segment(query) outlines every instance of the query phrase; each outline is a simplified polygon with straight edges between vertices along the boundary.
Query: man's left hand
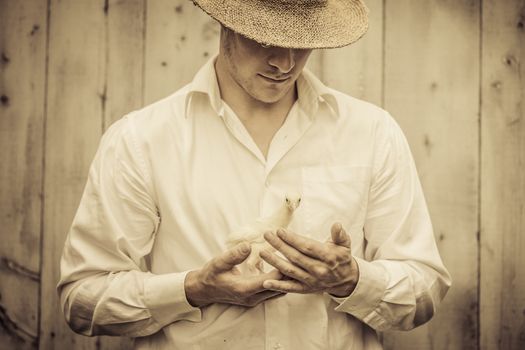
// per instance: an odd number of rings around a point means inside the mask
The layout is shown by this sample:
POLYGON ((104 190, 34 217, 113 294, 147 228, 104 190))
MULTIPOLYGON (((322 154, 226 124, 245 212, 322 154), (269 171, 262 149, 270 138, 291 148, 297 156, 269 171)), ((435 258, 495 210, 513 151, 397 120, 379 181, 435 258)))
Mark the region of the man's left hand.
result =
POLYGON ((291 279, 285 280, 268 280, 263 283, 264 288, 287 293, 311 293, 326 292, 337 297, 345 297, 351 294, 355 287, 359 278, 359 271, 358 266, 351 253, 351 243, 350 238, 339 223, 334 223, 331 228, 331 239, 324 243, 281 229, 275 233, 267 232, 264 236, 267 242, 280 252, 287 260, 280 257, 268 251, 262 251, 259 256, 291 279))

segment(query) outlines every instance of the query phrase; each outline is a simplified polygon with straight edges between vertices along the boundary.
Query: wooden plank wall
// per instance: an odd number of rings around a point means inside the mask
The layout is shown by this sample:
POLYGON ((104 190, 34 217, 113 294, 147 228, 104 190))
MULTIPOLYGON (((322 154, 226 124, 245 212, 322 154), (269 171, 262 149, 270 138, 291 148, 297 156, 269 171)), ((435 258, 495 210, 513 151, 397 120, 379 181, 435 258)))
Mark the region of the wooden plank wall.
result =
POLYGON ((436 238, 445 263, 453 277, 454 285, 434 320, 430 323, 408 334, 389 335, 386 342, 389 348, 402 349, 473 349, 477 347, 478 269, 478 173, 479 49, 479 3, 468 0, 440 1, 420 1, 400 0, 395 2, 387 2, 385 10, 385 51, 384 82, 385 108, 397 119, 406 135, 417 163, 418 170, 433 221, 436 238))
POLYGON ((43 143, 44 121, 46 53, 46 3, 35 0, 21 2, 13 1, 0 1, 0 203, 0 347, 7 349, 29 349, 38 345, 39 291, 41 269, 40 260, 43 162, 43 143))
MULTIPOLYGON (((455 283, 433 321, 409 333, 389 332, 383 335, 385 349, 525 349, 525 253, 525 197, 525 71, 525 2, 521 0, 367 0, 370 10, 370 30, 359 43, 342 49, 317 51, 312 56, 308 67, 334 88, 385 107, 399 121, 411 145, 434 223, 436 237, 442 255, 455 283)), ((23 0, 0 0, 0 276, 0 349, 126 349, 130 340, 106 337, 88 338, 76 335, 64 324, 55 289, 59 274, 58 262, 67 230, 74 215, 87 175, 87 170, 104 130, 122 115, 169 94, 190 81, 199 67, 217 52, 219 26, 187 0, 23 0)))
POLYGON ((525 177, 524 173, 525 161, 525 1, 511 0, 507 1, 487 0, 483 2, 482 60, 483 64, 481 91, 482 95, 481 150, 481 228, 480 330, 482 349, 525 349, 525 341, 525 177))

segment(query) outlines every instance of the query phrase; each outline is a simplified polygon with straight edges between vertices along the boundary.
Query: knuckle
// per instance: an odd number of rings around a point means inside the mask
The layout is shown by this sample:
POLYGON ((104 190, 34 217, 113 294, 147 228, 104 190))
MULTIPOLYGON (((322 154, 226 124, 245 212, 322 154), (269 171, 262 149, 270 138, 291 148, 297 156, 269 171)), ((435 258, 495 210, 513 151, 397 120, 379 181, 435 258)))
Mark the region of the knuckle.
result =
POLYGON ((305 284, 306 284, 310 287, 315 287, 317 284, 317 280, 311 276, 309 276, 305 278, 305 284))
POLYGON ((345 260, 347 260, 344 254, 335 254, 335 255, 332 261, 333 264, 331 265, 338 265, 345 262, 345 260))
POLYGON ((299 254, 296 252, 288 252, 286 256, 287 259, 291 262, 296 264, 300 262, 301 259, 299 254))
POLYGON ((312 253, 316 250, 315 249, 312 243, 309 242, 305 244, 305 250, 309 253, 311 254, 312 253))
POLYGON ((294 274, 295 270, 292 266, 285 266, 282 270, 282 271, 285 275, 289 275, 294 274))
POLYGON ((330 265, 330 266, 334 266, 338 264, 340 257, 339 255, 332 253, 328 253, 325 258, 326 263, 330 265))
POLYGON ((326 278, 328 274, 328 270, 326 267, 322 266, 316 266, 315 268, 314 266, 313 272, 315 275, 317 277, 322 280, 326 278))

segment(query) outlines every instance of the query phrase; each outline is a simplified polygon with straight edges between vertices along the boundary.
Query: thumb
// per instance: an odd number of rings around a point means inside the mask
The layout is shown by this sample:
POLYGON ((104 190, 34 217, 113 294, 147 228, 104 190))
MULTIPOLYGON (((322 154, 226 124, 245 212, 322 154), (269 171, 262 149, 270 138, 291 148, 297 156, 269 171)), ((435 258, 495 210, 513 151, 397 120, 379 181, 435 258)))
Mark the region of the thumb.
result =
POLYGON ((212 264, 215 271, 219 272, 223 272, 231 270, 234 266, 239 264, 243 262, 249 255, 251 251, 251 247, 247 242, 242 242, 215 258, 212 264))
POLYGON ((331 234, 332 242, 337 245, 343 246, 349 248, 351 247, 351 239, 349 235, 345 231, 340 223, 334 223, 331 228, 331 234))

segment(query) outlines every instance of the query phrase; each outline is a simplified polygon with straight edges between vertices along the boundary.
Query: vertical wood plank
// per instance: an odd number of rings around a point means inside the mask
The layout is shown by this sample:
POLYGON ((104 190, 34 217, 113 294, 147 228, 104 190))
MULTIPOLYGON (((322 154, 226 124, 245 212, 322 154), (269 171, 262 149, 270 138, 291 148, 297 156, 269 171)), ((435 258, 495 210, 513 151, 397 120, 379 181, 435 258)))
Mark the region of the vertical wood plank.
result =
POLYGON ((383 57, 383 0, 369 0, 366 3, 370 10, 369 17, 369 29, 365 36, 356 43, 352 45, 342 48, 330 50, 324 50, 323 55, 323 68, 322 73, 323 81, 329 86, 357 98, 363 99, 378 105, 382 105, 383 57))
POLYGON ((46 140, 45 159, 45 196, 42 275, 42 323, 40 333, 42 349, 95 349, 96 339, 84 337, 74 334, 65 323, 56 292, 56 284, 59 278, 59 261, 66 235, 77 207, 85 182, 88 169, 100 137, 103 123, 103 94, 105 78, 105 50, 104 1, 66 1, 52 0, 50 4, 50 19, 46 140))
POLYGON ((42 306, 41 349, 123 349, 131 347, 128 340, 111 337, 89 338, 74 334, 65 323, 55 289, 59 276, 59 260, 66 235, 76 211, 87 176, 89 167, 99 142, 103 129, 126 113, 142 105, 143 77, 143 30, 145 6, 143 0, 125 1, 62 1, 52 0, 50 12, 49 72, 47 109, 45 197, 42 300, 46 301, 42 306))
MULTIPOLYGON (((142 107, 143 101, 144 78, 143 74, 144 66, 144 51, 145 11, 146 7, 145 0, 108 0, 105 9, 105 35, 106 75, 101 98, 103 98, 103 120, 105 128, 131 111, 142 107)), ((132 349, 132 343, 130 339, 122 337, 104 337, 99 337, 97 348, 101 350, 132 349)))
POLYGON ((106 103, 104 113, 104 119, 106 127, 126 114, 143 106, 144 72, 144 55, 145 13, 146 7, 145 0, 108 0, 106 23, 106 38, 107 42, 106 49, 107 64, 106 91, 106 103))
POLYGON ((525 349, 525 275, 523 271, 525 264, 525 111, 525 2, 521 0, 498 1, 486 0, 483 4, 482 71, 481 168, 481 278, 480 309, 481 333, 480 349, 525 349))
POLYGON ((29 349, 38 347, 39 282, 40 278, 40 244, 43 140, 46 37, 46 1, 35 0, 31 1, 0 1, 0 226, 2 231, 0 243, 0 349, 29 349))
POLYGON ((390 349, 476 349, 478 340, 478 241, 478 165, 479 61, 479 0, 446 0, 418 1, 400 0, 385 3, 385 107, 398 121, 406 134, 414 155, 433 222, 436 237, 442 257, 453 277, 453 286, 431 322, 409 333, 393 332, 385 335, 385 348, 390 349))
POLYGON ((147 2, 146 69, 145 103, 150 103, 169 95, 181 87, 190 82, 195 74, 202 65, 218 52, 218 44, 220 29, 219 24, 188 0, 158 0, 147 2))

